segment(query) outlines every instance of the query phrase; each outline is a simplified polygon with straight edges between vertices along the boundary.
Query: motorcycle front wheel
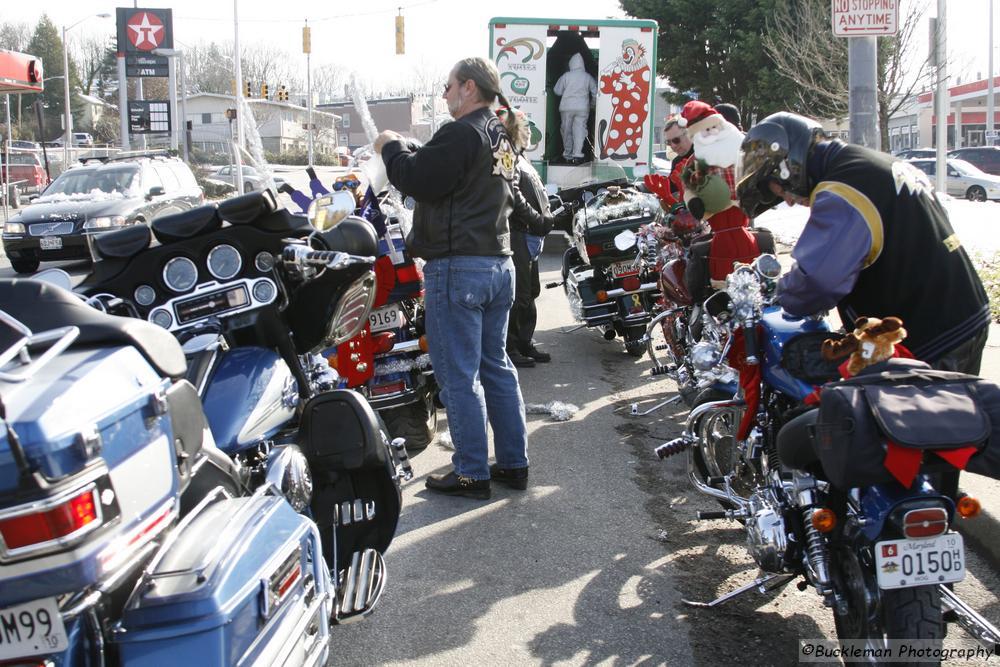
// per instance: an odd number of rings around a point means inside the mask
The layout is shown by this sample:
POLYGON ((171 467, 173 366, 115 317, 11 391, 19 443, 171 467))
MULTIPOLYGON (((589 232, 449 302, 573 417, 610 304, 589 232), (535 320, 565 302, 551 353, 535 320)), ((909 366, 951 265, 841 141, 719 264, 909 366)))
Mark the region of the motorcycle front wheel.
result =
MULTIPOLYGON (((731 409, 708 412, 701 419, 696 428, 699 444, 692 449, 696 471, 705 479, 731 476, 730 481, 733 491, 745 499, 750 496, 756 486, 751 471, 744 469, 746 464, 742 461, 736 435, 743 410, 731 409)), ((693 408, 709 402, 728 400, 733 397, 719 390, 710 388, 703 391, 693 400, 693 408)), ((734 504, 718 498, 719 503, 726 509, 734 509, 734 504)))

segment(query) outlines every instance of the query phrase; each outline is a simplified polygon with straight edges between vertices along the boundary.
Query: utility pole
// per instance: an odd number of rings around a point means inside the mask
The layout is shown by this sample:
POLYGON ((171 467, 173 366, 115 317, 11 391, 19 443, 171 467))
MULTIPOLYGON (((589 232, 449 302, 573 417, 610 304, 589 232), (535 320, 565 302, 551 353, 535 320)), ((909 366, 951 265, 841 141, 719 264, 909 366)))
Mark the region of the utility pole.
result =
POLYGON ((994 133, 994 116, 995 112, 994 89, 993 46, 994 0, 988 0, 989 4, 989 25, 988 76, 987 99, 986 138, 986 145, 995 145, 997 142, 994 133))
POLYGON ((937 68, 937 81, 935 97, 936 133, 936 169, 935 188, 942 193, 947 193, 946 178, 946 166, 948 114, 950 104, 946 68, 946 0, 937 0, 937 15, 935 41, 936 48, 935 61, 937 68))
POLYGON ((876 150, 880 150, 881 136, 878 119, 877 74, 877 37, 870 36, 849 37, 849 96, 850 138, 851 142, 876 150))
POLYGON ((312 116, 313 104, 311 85, 311 31, 306 20, 306 24, 303 28, 303 51, 306 55, 307 65, 306 71, 307 79, 307 142, 308 164, 310 168, 313 168, 314 154, 313 133, 313 120, 312 116))
POLYGON ((237 130, 238 134, 234 143, 234 164, 236 168, 236 181, 237 193, 241 195, 245 194, 244 189, 241 148, 243 140, 243 133, 239 124, 244 122, 244 114, 240 99, 243 89, 243 84, 241 66, 241 55, 239 43, 238 14, 238 0, 234 0, 234 60, 236 87, 234 94, 234 107, 237 111, 237 130))

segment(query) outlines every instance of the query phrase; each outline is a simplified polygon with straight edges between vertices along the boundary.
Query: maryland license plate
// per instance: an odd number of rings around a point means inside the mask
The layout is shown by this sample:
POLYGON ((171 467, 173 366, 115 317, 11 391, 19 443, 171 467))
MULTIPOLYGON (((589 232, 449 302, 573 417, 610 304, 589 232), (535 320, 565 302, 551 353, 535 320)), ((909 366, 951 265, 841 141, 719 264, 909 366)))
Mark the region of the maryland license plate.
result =
POLYGON ((61 237, 55 236, 48 236, 40 238, 40 248, 43 250, 57 250, 63 248, 63 241, 61 237))
POLYGON ((55 598, 46 598, 11 607, 0 609, 0 660, 14 659, 37 655, 63 652, 68 646, 68 640, 55 598))
POLYGON ((961 581, 965 575, 964 543, 961 534, 952 532, 932 538, 887 541, 875 543, 876 567, 878 586, 883 589, 894 589, 961 581))
POLYGON ((371 330, 373 333, 381 331, 399 328, 406 324, 406 320, 405 315, 402 309, 396 306, 387 306, 370 312, 369 316, 370 320, 371 330))
POLYGON ((628 277, 629 276, 638 275, 640 272, 639 268, 634 261, 623 261, 610 264, 611 271, 614 278, 628 277))

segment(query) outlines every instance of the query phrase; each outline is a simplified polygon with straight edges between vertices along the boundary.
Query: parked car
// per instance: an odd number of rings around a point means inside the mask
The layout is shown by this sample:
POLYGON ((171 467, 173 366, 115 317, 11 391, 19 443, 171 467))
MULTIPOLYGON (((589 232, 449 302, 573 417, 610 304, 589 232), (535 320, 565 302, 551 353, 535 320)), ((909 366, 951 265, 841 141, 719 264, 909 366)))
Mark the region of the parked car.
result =
POLYGON ((969 147, 957 149, 948 153, 949 157, 963 160, 972 164, 987 174, 1000 175, 1000 147, 994 146, 983 146, 981 147, 969 147))
POLYGON ((936 148, 913 148, 911 149, 906 149, 898 152, 895 156, 901 159, 928 158, 932 158, 936 157, 936 148))
MULTIPOLYGON (((72 146, 87 147, 93 147, 94 143, 92 135, 85 132, 74 132, 72 135, 72 146)), ((62 147, 65 140, 65 136, 61 136, 48 143, 54 147, 62 147)))
MULTIPOLYGON (((968 162, 955 158, 948 158, 947 163, 948 170, 946 179, 947 193, 953 196, 964 197, 971 201, 1000 200, 1000 177, 987 174, 968 162)), ((933 180, 936 175, 936 160, 930 159, 914 159, 909 162, 928 175, 933 180)))
POLYGON ((147 224, 157 217, 198 206, 204 202, 204 195, 187 165, 181 159, 153 154, 132 155, 91 159, 64 172, 51 183, 44 193, 4 225, 2 236, 4 250, 15 271, 28 274, 36 271, 41 261, 90 258, 89 239, 92 235, 133 224, 147 224))
MULTIPOLYGON (((244 164, 242 168, 244 184, 244 192, 262 190, 267 187, 267 176, 253 167, 244 164)), ((227 165, 217 169, 208 175, 208 178, 228 183, 236 187, 236 177, 237 171, 235 165, 227 165)), ((281 177, 274 175, 275 187, 279 188, 286 182, 281 177)))
POLYGON ((14 140, 10 142, 10 148, 13 149, 36 151, 41 151, 41 146, 38 142, 27 140, 14 140))
POLYGON ((652 159, 652 172, 666 176, 670 175, 672 167, 670 158, 668 158, 666 150, 661 150, 657 151, 654 151, 652 159))
POLYGON ((49 180, 39 154, 33 151, 20 149, 12 149, 8 152, 0 152, 0 182, 16 184, 19 191, 23 193, 39 193, 48 185, 49 180), (10 160, 8 180, 8 166, 6 162, 8 155, 10 160))

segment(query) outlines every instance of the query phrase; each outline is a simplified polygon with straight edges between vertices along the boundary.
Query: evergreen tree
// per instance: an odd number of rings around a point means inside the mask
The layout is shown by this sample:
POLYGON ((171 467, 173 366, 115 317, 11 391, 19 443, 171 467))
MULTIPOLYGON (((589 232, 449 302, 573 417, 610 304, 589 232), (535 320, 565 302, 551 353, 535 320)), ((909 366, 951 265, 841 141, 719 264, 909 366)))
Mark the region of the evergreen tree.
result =
POLYGON ((762 38, 766 30, 766 20, 772 11, 775 0, 621 0, 622 9, 634 17, 653 19, 658 21, 657 76, 666 77, 677 92, 666 96, 669 101, 678 104, 694 98, 701 99, 709 103, 729 102, 738 105, 744 119, 744 127, 772 112, 789 108, 787 101, 794 98, 791 82, 775 70, 762 45, 762 38))
MULTIPOLYGON (((44 108, 45 134, 41 139, 49 141, 61 136, 63 132, 60 119, 63 115, 65 107, 64 83, 61 77, 65 75, 63 64, 63 44, 60 30, 44 13, 36 26, 26 50, 27 52, 42 59, 44 76, 46 80, 44 90, 40 97, 44 108)), ((73 60, 69 59, 69 76, 71 95, 71 112, 76 120, 82 115, 82 103, 76 95, 80 90, 80 81, 73 60)), ((36 100, 35 96, 23 96, 22 109, 26 114, 31 112, 30 105, 36 100)))

